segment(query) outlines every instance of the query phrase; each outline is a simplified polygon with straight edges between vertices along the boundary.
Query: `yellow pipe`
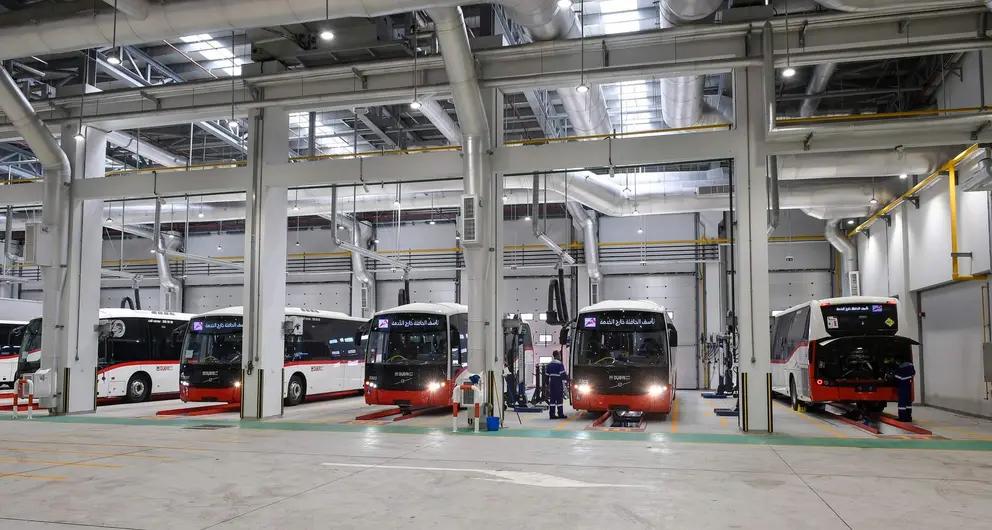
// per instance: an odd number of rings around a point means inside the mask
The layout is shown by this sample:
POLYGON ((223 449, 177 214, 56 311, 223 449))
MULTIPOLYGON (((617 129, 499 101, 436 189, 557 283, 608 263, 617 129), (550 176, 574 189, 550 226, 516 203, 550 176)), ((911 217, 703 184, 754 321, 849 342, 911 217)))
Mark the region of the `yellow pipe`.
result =
POLYGON ((950 211, 951 248, 952 266, 952 279, 955 281, 986 280, 986 276, 968 275, 963 275, 959 274, 958 242, 957 215, 956 169, 956 164, 948 168, 949 197, 950 211))
POLYGON ((791 125, 809 123, 820 123, 844 121, 856 122, 857 121, 868 121, 881 119, 910 117, 933 116, 944 114, 971 113, 984 112, 992 109, 989 105, 984 107, 970 107, 946 109, 922 110, 858 115, 829 116, 806 118, 792 118, 777 120, 775 125, 791 125))
POLYGON ((40 182, 44 179, 40 178, 23 178, 19 179, 4 180, 0 181, 0 185, 17 184, 33 182, 40 182))
POLYGON ((731 128, 733 124, 715 124, 713 125, 707 125, 673 128, 621 133, 613 133, 594 135, 539 139, 504 142, 503 146, 537 145, 541 145, 571 141, 594 140, 598 140, 610 138, 625 138, 664 133, 685 132, 718 129, 731 128))
POLYGON ((883 215, 888 213, 897 207, 908 198, 917 194, 922 190, 931 184, 950 168, 954 167, 966 158, 975 152, 979 148, 978 144, 974 144, 953 158, 944 165, 899 197, 882 208, 860 225, 848 233, 848 237, 852 237, 866 229, 883 215))
POLYGON ((154 172, 166 172, 205 169, 232 167, 240 167, 248 165, 246 161, 238 161, 236 162, 211 163, 187 166, 157 167, 135 169, 106 172, 104 176, 112 176, 130 174, 138 174, 154 172))
POLYGON ((299 157, 294 157, 289 159, 290 162, 296 162, 335 159, 343 159, 359 157, 364 157, 388 155, 421 153, 426 152, 435 152, 456 151, 461 150, 461 145, 454 146, 427 147, 423 148, 387 150, 364 152, 343 154, 318 155, 299 157))

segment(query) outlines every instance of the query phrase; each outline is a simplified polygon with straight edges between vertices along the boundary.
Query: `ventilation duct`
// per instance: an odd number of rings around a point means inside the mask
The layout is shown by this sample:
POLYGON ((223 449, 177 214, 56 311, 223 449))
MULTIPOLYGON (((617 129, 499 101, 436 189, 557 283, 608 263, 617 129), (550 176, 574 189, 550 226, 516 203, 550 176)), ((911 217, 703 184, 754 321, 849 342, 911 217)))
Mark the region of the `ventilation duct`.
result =
POLYGON ((166 234, 161 233, 161 213, 163 200, 156 197, 152 238, 153 242, 161 293, 159 305, 161 310, 166 311, 179 309, 174 306, 180 292, 181 286, 172 276, 168 259, 168 252, 177 250, 180 245, 179 238, 172 233, 166 234))
MULTIPOLYGON (((331 201, 331 215, 320 215, 333 223, 333 239, 336 245, 343 246, 344 242, 339 238, 337 226, 341 225, 352 234, 352 244, 356 247, 366 248, 372 239, 371 228, 364 225, 353 217, 337 212, 337 186, 332 188, 331 201)), ((354 251, 350 252, 352 264, 352 271, 355 276, 362 284, 372 285, 372 279, 365 266, 363 254, 354 251)), ((294 214, 299 215, 299 211, 294 214)))
POLYGON ((550 238, 539 226, 540 198, 540 177, 536 172, 533 176, 533 186, 532 190, 533 196, 533 200, 531 206, 532 210, 531 215, 532 229, 535 237, 551 250, 564 262, 568 264, 575 264, 575 259, 550 238))
POLYGON ((954 154, 938 150, 886 150, 858 153, 851 153, 840 156, 833 154, 778 155, 779 179, 784 180, 807 179, 824 179, 858 177, 875 177, 907 175, 927 175, 939 169, 948 158, 954 154))
POLYGON ((830 220, 826 223, 825 236, 827 240, 842 256, 842 273, 844 278, 849 280, 844 283, 842 294, 844 296, 852 296, 852 284, 850 278, 856 275, 858 271, 858 265, 857 248, 855 244, 848 239, 841 226, 843 221, 839 218, 834 220, 830 220))
POLYGON ((836 63, 824 63, 816 66, 808 84, 806 92, 807 98, 803 100, 800 110, 800 117, 805 118, 813 117, 821 100, 821 97, 815 97, 826 91, 828 85, 831 78, 836 70, 836 63))
POLYGON ((602 278, 599 261, 599 247, 597 230, 596 225, 595 214, 590 215, 581 204, 574 201, 567 201, 567 208, 575 224, 583 233, 583 241, 585 258, 589 279, 593 284, 597 284, 602 278))
POLYGON ((847 12, 865 12, 882 10, 905 9, 945 9, 950 7, 951 2, 947 0, 815 0, 821 5, 827 8, 847 12))
MULTIPOLYGON (((685 77, 663 78, 660 82, 662 118, 669 128, 683 128, 699 125, 703 118, 705 110, 703 95, 705 80, 705 76, 683 76, 685 77)), ((659 3, 660 15, 660 27, 664 29, 690 24, 710 16, 721 6, 723 0, 663 0, 659 3)))
POLYGON ((462 140, 462 134, 459 127, 443 107, 435 100, 429 99, 421 100, 421 106, 420 111, 440 132, 447 140, 450 145, 460 145, 462 140))

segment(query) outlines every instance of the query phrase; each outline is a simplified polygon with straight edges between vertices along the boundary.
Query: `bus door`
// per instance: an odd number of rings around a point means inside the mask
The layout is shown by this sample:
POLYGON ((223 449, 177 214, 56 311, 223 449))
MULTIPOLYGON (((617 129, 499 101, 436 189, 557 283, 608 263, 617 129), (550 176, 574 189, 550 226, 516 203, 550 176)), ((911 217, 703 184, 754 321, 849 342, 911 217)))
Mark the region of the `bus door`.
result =
POLYGON ((102 334, 98 339, 98 355, 97 366, 96 397, 101 398, 108 397, 110 388, 108 375, 106 370, 110 365, 107 337, 102 334))

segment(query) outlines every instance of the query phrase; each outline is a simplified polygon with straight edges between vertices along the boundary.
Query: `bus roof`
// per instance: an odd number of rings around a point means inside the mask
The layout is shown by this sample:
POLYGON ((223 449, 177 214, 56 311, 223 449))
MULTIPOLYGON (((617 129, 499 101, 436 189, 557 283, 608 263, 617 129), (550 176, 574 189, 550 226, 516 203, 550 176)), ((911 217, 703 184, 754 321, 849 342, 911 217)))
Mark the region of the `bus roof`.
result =
MULTIPOLYGON (((367 319, 352 316, 339 312, 291 307, 285 309, 285 316, 294 316, 331 318, 339 320, 348 320, 358 322, 365 322, 367 319)), ((211 316, 243 316, 244 306, 231 306, 233 307, 221 308, 196 315, 196 317, 211 316)))
POLYGON ((897 299, 889 297, 850 296, 848 297, 839 297, 816 300, 812 300, 796 305, 784 310, 773 312, 774 317, 800 309, 804 307, 815 305, 819 306, 826 305, 872 304, 898 303, 897 299))
POLYGON ((582 308, 579 313, 595 312, 600 311, 643 311, 661 313, 665 313, 666 309, 662 306, 652 301, 609 300, 604 301, 582 308))
POLYGON ((2 320, 0 320, 0 325, 16 325, 18 326, 25 325, 29 322, 24 321, 2 320))
POLYGON ((138 310, 123 308, 101 308, 99 311, 99 319, 134 318, 161 319, 161 318, 187 321, 195 315, 184 313, 161 311, 138 310))
POLYGON ((444 315, 448 316, 463 313, 468 313, 468 306, 460 304, 444 302, 445 303, 412 303, 377 312, 376 315, 381 315, 403 313, 423 313, 444 315))

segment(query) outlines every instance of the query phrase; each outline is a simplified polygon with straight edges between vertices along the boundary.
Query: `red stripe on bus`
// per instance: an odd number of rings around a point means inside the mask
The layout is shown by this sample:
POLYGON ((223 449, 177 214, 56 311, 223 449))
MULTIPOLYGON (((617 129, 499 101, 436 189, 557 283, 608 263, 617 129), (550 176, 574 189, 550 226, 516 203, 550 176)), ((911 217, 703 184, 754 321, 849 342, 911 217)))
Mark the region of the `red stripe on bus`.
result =
POLYGON ((102 374, 114 369, 131 366, 148 366, 171 365, 178 365, 180 361, 176 360, 170 361, 138 361, 119 363, 104 368, 97 371, 97 375, 102 374))
POLYGON ((17 358, 20 356, 18 352, 13 354, 0 354, 0 360, 3 360, 11 358, 17 358))
POLYGON ((773 364, 787 364, 798 351, 800 348, 807 347, 812 343, 807 341, 805 342, 801 342, 791 353, 787 359, 781 360, 773 360, 769 361, 773 364))

